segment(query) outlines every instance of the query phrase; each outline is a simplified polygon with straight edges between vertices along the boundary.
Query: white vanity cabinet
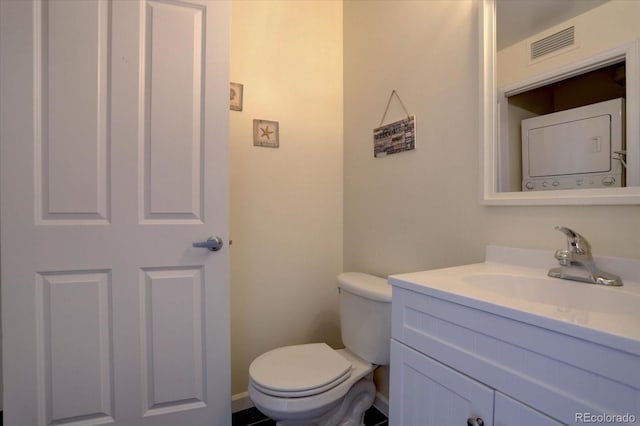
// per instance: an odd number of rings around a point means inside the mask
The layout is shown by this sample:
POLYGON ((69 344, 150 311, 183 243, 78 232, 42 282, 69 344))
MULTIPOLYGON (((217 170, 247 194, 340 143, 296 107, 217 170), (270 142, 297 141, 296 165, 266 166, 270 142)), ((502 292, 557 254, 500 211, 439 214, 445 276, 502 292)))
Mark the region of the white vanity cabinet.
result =
MULTIPOLYGON (((484 425, 513 426, 539 426, 590 423, 576 420, 581 416, 620 415, 634 416, 635 422, 640 423, 640 356, 633 341, 625 348, 626 340, 604 334, 597 339, 588 338, 591 334, 572 333, 574 325, 531 315, 506 307, 500 307, 482 300, 430 287, 424 283, 438 276, 426 271, 422 277, 419 273, 392 276, 388 280, 393 286, 390 397, 390 424, 397 426, 465 426, 468 419, 481 418, 484 425)), ((609 416, 598 424, 623 424, 609 416)))

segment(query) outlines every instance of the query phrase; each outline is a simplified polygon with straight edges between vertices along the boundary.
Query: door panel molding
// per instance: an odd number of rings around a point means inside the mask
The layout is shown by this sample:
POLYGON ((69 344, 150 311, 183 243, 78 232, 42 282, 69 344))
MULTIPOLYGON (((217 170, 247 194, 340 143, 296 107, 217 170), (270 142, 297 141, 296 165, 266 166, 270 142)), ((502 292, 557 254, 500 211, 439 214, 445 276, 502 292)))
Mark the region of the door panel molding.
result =
POLYGON ((160 221, 201 223, 204 208, 203 201, 204 166, 203 162, 204 140, 203 116, 204 112, 204 56, 206 27, 204 8, 199 5, 175 2, 146 1, 143 14, 143 85, 144 93, 141 97, 144 111, 140 116, 144 118, 143 145, 140 157, 143 180, 140 190, 144 204, 141 214, 143 223, 160 221))
POLYGON ((111 272, 107 270, 90 271, 43 272, 36 275, 36 297, 38 377, 39 407, 40 424, 64 425, 82 420, 94 425, 113 422, 114 408, 112 355, 113 351, 111 287, 111 272))
POLYGON ((142 268, 140 274, 141 328, 143 332, 141 343, 143 381, 142 385, 145 416, 192 409, 205 406, 204 367, 204 318, 203 314, 204 272, 201 267, 164 267, 160 268, 142 268))
POLYGON ((95 224, 108 223, 110 214, 110 134, 110 64, 111 2, 44 2, 39 0, 34 5, 34 22, 35 76, 34 80, 35 126, 35 168, 36 222, 40 224, 82 223, 95 224))

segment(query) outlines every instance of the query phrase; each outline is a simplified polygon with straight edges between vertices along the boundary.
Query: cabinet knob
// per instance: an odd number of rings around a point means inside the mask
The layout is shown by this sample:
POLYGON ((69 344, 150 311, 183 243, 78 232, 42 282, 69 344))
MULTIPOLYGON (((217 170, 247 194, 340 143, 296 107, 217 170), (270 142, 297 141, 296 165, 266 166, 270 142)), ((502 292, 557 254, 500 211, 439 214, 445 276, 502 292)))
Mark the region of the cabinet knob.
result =
POLYGON ((482 418, 478 417, 479 418, 473 418, 471 417, 467 419, 467 426, 484 426, 484 422, 482 418))

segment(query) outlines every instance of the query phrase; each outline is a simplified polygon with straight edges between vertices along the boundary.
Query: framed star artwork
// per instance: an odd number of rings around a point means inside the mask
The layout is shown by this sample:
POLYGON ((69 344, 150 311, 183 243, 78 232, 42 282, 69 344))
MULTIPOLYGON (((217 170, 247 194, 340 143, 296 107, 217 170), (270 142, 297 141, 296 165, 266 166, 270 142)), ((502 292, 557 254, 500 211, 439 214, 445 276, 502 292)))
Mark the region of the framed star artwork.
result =
POLYGON ((243 107, 243 84, 231 82, 230 85, 230 109, 236 111, 242 111, 243 107))
POLYGON ((278 148, 279 146, 279 126, 277 121, 271 121, 258 119, 254 119, 253 122, 254 146, 278 148))

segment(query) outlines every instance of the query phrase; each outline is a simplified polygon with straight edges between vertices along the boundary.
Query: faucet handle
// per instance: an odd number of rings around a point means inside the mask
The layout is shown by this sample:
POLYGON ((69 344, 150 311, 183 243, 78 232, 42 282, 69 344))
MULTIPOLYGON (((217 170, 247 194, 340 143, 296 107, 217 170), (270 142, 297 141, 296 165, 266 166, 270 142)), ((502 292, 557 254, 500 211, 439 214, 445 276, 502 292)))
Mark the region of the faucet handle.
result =
POLYGON ((561 232, 566 235, 567 239, 567 248, 569 252, 573 252, 580 255, 584 255, 591 256, 591 247, 587 240, 583 236, 569 228, 561 226, 555 226, 555 229, 561 232))
POLYGON ((563 266, 570 266, 571 261, 570 259, 570 255, 568 251, 569 250, 556 250, 554 257, 558 260, 560 265, 563 266))

